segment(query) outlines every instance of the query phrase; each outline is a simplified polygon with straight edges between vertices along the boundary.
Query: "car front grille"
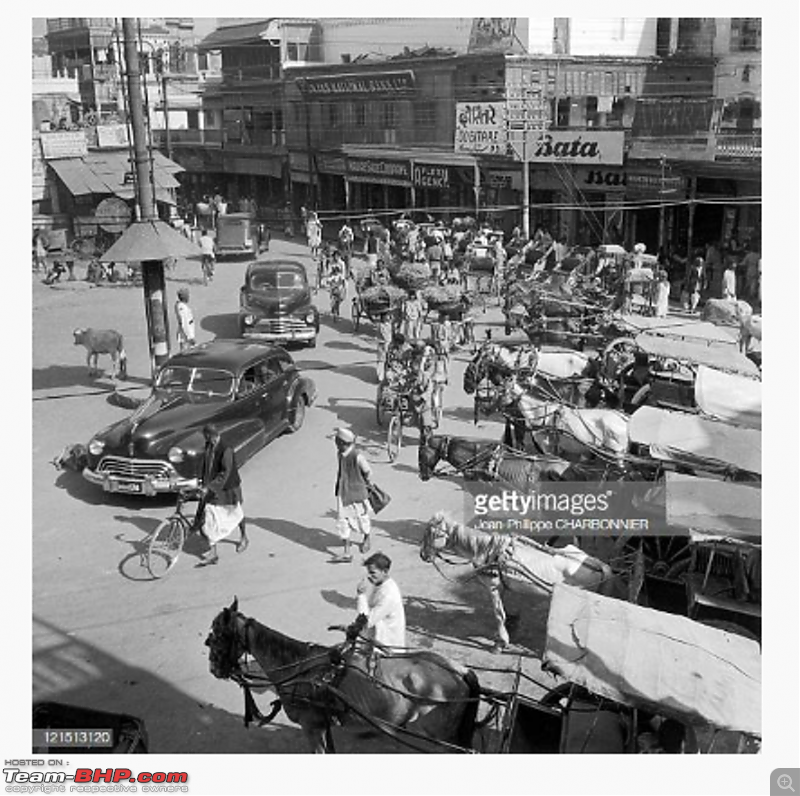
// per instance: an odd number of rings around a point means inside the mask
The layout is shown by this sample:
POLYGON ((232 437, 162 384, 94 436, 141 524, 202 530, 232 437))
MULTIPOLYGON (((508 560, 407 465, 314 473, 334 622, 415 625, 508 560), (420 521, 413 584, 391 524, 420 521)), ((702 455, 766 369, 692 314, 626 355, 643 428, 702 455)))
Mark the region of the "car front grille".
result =
POLYGON ((104 456, 97 467, 97 472, 124 479, 141 480, 148 478, 159 480, 167 480, 175 477, 176 473, 172 465, 166 462, 155 460, 128 459, 116 456, 104 456))
POLYGON ((309 327, 302 319, 294 317, 289 316, 275 319, 260 319, 254 327, 257 332, 273 334, 280 334, 305 331, 309 327))

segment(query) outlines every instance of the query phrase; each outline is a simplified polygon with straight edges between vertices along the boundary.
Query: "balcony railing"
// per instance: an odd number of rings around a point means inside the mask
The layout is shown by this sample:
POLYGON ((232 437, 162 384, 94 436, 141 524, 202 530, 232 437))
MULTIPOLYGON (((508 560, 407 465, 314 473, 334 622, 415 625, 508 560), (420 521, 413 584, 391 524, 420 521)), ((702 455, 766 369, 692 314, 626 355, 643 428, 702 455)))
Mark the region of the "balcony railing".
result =
POLYGON ((762 155, 762 145, 761 134, 729 134, 721 133, 716 136, 715 159, 745 159, 749 160, 760 159, 762 155))
MULTIPOLYGON (((203 130, 193 129, 170 129, 170 140, 171 144, 201 145, 208 145, 216 147, 221 146, 223 139, 223 131, 218 129, 207 129, 203 130)), ((162 129, 152 129, 153 142, 157 147, 165 142, 166 135, 166 131, 162 129)))

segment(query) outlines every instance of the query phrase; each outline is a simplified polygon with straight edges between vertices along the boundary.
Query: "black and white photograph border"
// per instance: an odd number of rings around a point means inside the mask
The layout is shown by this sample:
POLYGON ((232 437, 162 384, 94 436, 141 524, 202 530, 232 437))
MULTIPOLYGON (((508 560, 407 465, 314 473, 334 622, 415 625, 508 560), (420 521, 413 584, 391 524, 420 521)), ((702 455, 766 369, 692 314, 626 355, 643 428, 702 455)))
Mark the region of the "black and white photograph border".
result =
MULTIPOLYGON (((567 18, 528 17, 532 9, 506 3, 509 18, 482 18, 477 4, 431 10, 413 1, 400 16, 361 5, 267 9, 240 2, 241 17, 57 18, 51 2, 24 18, 5 63, 11 76, 27 61, 27 30, 32 26, 32 74, 11 82, 13 98, 32 106, 32 211, 7 201, 11 262, 22 263, 29 229, 33 270, 11 269, 7 332, 32 368, 32 389, 5 391, 13 451, 4 467, 11 511, 3 580, 9 621, 2 753, 7 791, 127 789, 198 793, 763 793, 774 770, 797 766, 800 735, 798 544, 798 273, 786 264, 763 279, 763 304, 773 322, 769 375, 762 378, 762 255, 779 262, 798 240, 797 148, 798 131, 798 8, 760 9, 760 18, 726 18, 746 5, 670 3, 670 18, 640 18, 633 3, 616 3, 597 18, 585 3, 569 3, 567 18), (392 754, 430 753, 390 777, 392 754)), ((15 194, 30 184, 27 162, 8 156, 15 194)), ((6 145, 27 144, 27 126, 14 124, 6 145)))

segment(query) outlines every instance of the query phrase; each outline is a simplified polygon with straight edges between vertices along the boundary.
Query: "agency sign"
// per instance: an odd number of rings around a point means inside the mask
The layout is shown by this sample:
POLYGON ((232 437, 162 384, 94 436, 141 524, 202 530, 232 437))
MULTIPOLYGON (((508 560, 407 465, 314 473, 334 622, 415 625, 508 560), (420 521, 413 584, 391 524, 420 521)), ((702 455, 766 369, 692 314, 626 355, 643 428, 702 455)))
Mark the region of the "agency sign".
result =
POLYGON ((586 166, 607 165, 622 165, 623 159, 624 131, 605 132, 583 131, 549 131, 543 134, 529 134, 526 158, 530 163, 549 163, 560 162, 586 166))
POLYGON ((455 153, 477 153, 487 155, 505 155, 507 150, 507 140, 505 110, 505 103, 501 102, 456 103, 455 143, 454 147, 455 153))

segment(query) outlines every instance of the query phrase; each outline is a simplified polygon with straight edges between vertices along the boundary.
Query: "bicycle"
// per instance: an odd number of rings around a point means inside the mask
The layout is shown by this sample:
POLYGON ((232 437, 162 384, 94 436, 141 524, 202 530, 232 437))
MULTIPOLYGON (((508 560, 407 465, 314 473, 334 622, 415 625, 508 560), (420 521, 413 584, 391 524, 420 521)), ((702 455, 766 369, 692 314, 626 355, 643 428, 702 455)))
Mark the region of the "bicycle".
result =
POLYGON ((188 537, 195 533, 201 532, 205 513, 204 491, 200 488, 195 487, 181 490, 178 495, 175 511, 171 515, 161 522, 151 536, 147 546, 145 565, 154 580, 165 576, 175 564, 188 537), (196 501, 198 505, 193 518, 186 515, 183 510, 185 504, 196 501))
POLYGON ((214 272, 215 259, 213 255, 203 254, 201 263, 203 275, 203 281, 204 285, 208 285, 209 282, 213 280, 214 272))

